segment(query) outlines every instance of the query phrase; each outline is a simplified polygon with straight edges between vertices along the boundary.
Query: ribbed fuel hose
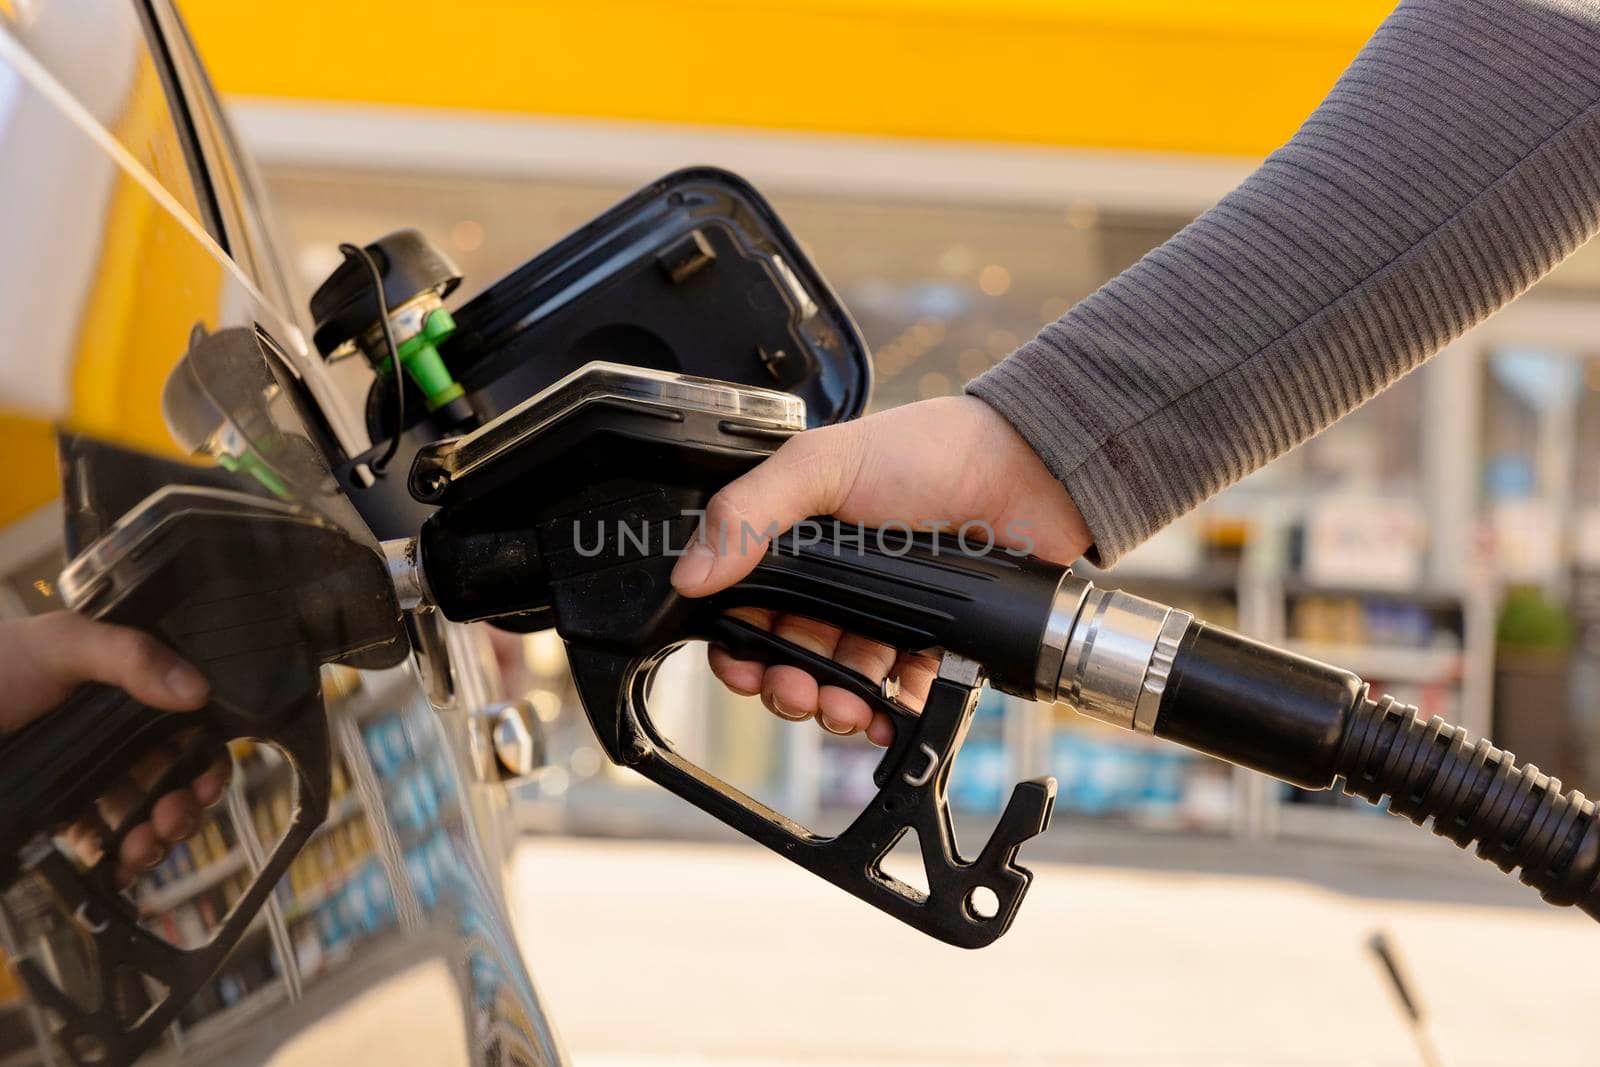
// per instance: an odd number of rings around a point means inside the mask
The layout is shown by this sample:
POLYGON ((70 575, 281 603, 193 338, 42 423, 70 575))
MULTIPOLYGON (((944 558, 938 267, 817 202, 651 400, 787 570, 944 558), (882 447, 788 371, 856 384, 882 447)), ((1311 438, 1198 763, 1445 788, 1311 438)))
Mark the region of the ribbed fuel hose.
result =
POLYGON ((1071 626, 1056 627, 1068 635, 1055 695, 1093 717, 1152 734, 1306 789, 1329 789, 1343 780, 1345 792, 1376 804, 1388 799, 1390 811, 1422 826, 1431 819, 1433 832, 1514 873, 1554 905, 1575 905, 1600 920, 1600 822, 1595 803, 1493 745, 1435 717, 1425 722, 1414 708, 1386 696, 1374 699, 1367 684, 1352 672, 1252 640, 1170 608, 1117 591, 1074 589, 1063 583, 1064 596, 1076 610, 1071 626))
POLYGON ((1473 742, 1464 730, 1435 717, 1424 722, 1414 708, 1386 697, 1362 700, 1348 720, 1336 764, 1346 792, 1376 804, 1389 797, 1389 810, 1420 826, 1432 818, 1432 832, 1466 849, 1476 843, 1477 854, 1509 873, 1521 868, 1520 879, 1553 905, 1576 905, 1593 918, 1600 919, 1600 825, 1595 804, 1578 791, 1562 792, 1561 783, 1483 739, 1473 742))

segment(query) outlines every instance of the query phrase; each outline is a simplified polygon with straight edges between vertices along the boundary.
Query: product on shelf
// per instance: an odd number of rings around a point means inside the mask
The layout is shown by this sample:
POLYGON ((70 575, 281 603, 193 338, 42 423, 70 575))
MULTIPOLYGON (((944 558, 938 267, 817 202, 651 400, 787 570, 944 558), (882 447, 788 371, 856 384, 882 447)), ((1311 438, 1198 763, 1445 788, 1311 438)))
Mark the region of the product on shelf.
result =
POLYGON ((1058 779, 1057 807, 1085 814, 1135 814, 1155 809, 1176 810, 1183 800, 1187 766, 1196 758, 1173 746, 1128 745, 1095 731, 1058 730, 1052 740, 1051 762, 1058 779))
POLYGON ((1291 640, 1313 643, 1379 647, 1387 649, 1458 650, 1462 644, 1460 611, 1456 606, 1444 607, 1406 600, 1392 595, 1356 595, 1309 593, 1292 598, 1290 606, 1288 634, 1291 640))

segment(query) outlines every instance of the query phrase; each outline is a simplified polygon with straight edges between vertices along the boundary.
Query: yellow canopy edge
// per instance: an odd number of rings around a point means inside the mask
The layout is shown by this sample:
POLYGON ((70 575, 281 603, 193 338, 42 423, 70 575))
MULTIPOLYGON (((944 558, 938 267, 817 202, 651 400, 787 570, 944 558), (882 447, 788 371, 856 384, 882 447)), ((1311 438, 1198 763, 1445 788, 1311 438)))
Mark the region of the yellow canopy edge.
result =
POLYGON ((1309 4, 1269 0, 1135 0, 1097 3, 1075 0, 599 0, 587 3, 406 0, 284 0, 263 8, 222 0, 185 0, 181 6, 222 91, 243 96, 433 107, 899 137, 970 140, 1259 157, 1286 140, 1393 5, 1377 0, 1331 0, 1309 4))

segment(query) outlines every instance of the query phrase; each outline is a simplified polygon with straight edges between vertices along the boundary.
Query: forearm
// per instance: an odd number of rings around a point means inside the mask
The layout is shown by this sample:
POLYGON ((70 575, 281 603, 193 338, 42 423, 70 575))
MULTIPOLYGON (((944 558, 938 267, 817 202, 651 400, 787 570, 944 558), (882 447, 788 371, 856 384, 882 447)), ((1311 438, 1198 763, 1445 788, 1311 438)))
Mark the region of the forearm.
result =
POLYGON ((1391 15, 1294 137, 1221 202, 968 387, 1007 417, 1066 486, 1095 536, 1099 561, 1109 563, 1177 516, 1337 420, 1521 292, 1600 229, 1600 2, 1414 0, 1391 15))

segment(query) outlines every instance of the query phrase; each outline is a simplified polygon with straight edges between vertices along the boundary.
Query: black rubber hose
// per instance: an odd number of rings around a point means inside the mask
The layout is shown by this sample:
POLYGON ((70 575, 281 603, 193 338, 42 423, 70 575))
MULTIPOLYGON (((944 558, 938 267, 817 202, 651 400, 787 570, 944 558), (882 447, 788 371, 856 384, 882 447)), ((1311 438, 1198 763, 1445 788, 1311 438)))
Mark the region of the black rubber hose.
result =
POLYGON ((1595 804, 1578 791, 1563 792, 1560 781, 1546 776, 1530 763, 1518 767, 1514 755, 1494 747, 1486 738, 1472 743, 1465 731, 1436 717, 1424 722, 1414 708, 1385 697, 1360 701, 1352 710, 1337 757, 1337 772, 1344 777, 1346 793, 1377 803, 1388 797, 1390 810, 1420 826, 1431 818, 1433 832, 1465 848, 1476 843, 1478 855, 1510 873, 1521 867, 1520 881, 1537 889, 1548 904, 1573 905, 1600 920, 1600 825, 1595 804))
POLYGON ((1432 831, 1464 848, 1476 844, 1478 854, 1538 890, 1553 905, 1575 905, 1600 920, 1600 822, 1595 803, 1529 765, 1518 766, 1514 756, 1437 718, 1423 722, 1414 708, 1387 697, 1372 699, 1365 684, 1350 672, 1288 653, 1205 623, 1195 623, 1181 642, 1170 668, 1154 729, 1156 735, 1308 789, 1327 789, 1343 778, 1345 792, 1376 804, 1388 797, 1390 810, 1420 826, 1432 819, 1432 831))

